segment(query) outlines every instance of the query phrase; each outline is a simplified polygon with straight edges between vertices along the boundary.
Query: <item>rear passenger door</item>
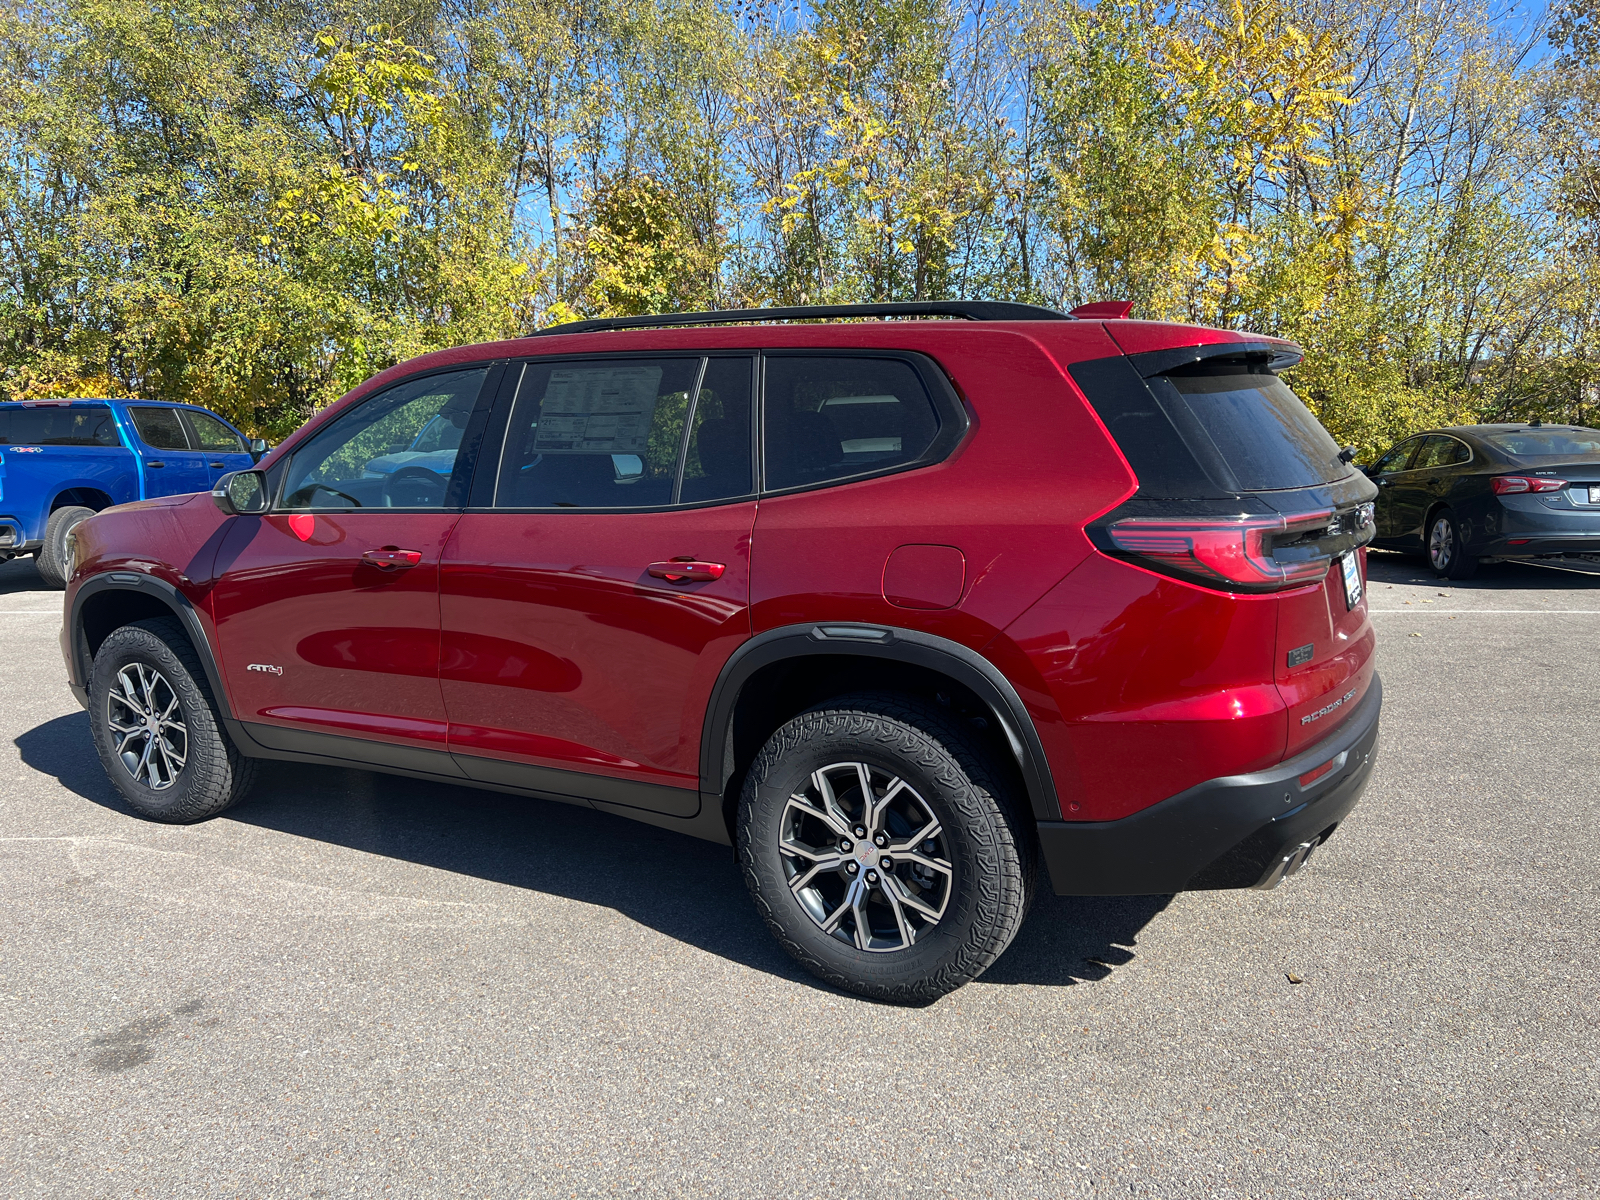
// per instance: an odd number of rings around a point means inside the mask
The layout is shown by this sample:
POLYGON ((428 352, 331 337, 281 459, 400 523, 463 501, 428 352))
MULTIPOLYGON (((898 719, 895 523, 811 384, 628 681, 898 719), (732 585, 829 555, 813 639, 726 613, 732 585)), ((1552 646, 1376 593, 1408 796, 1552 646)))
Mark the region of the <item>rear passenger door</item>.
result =
POLYGON ((472 502, 445 550, 441 581, 441 682, 449 720, 450 749, 469 778, 688 818, 698 812, 700 733, 710 691, 724 662, 749 635, 748 599, 751 533, 756 511, 752 424, 754 359, 747 355, 664 355, 543 360, 512 365, 486 445, 504 445, 497 464, 487 454, 475 480, 472 502))
POLYGON ((181 494, 209 490, 212 478, 202 455, 193 445, 178 409, 173 407, 150 405, 129 405, 128 409, 139 439, 143 444, 142 457, 145 470, 145 496, 150 497, 181 494))
POLYGON ((951 388, 928 359, 909 353, 819 352, 770 353, 763 358, 763 492, 757 532, 757 568, 751 585, 753 631, 819 620, 904 622, 909 609, 928 615, 957 606, 967 588, 970 568, 961 529, 949 521, 950 507, 934 474, 907 488, 895 476, 903 470, 937 461, 959 441, 966 429, 966 417, 951 388))
POLYGON ((1457 439, 1441 435, 1431 435, 1426 438, 1407 469, 1394 477, 1389 489, 1389 501, 1396 537, 1405 542, 1420 541, 1425 537, 1423 526, 1428 509, 1448 491, 1449 475, 1444 469, 1456 461, 1457 451, 1466 449, 1457 439))

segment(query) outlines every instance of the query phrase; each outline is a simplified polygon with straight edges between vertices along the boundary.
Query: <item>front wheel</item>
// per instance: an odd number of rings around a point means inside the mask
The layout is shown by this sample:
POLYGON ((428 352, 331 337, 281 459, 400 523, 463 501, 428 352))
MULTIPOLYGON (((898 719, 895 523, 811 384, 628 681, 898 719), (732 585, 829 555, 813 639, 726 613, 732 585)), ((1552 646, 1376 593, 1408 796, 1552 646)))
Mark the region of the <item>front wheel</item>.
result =
POLYGON ((198 657, 175 619, 147 619, 116 629, 106 637, 94 656, 89 678, 90 722, 95 744, 107 775, 133 809, 147 817, 169 823, 190 823, 215 815, 241 798, 253 778, 254 761, 240 756, 221 728, 198 657))
POLYGON ((1033 837, 1013 805, 1009 787, 959 720, 937 708, 892 696, 857 696, 794 717, 771 737, 749 770, 738 816, 738 850, 748 888, 774 936, 801 965, 828 983, 873 998, 901 1002, 929 1002, 979 976, 1012 941, 1029 907, 1036 865, 1033 837))
POLYGON ((1426 547, 1429 562, 1437 576, 1454 580, 1468 580, 1475 574, 1479 559, 1466 553, 1464 540, 1451 509, 1443 509, 1436 513, 1430 523, 1426 547))
POLYGON ((36 568, 42 580, 52 588, 65 588, 72 570, 70 547, 71 536, 77 525, 94 514, 94 510, 80 506, 64 506, 53 510, 48 519, 42 545, 36 554, 36 568))

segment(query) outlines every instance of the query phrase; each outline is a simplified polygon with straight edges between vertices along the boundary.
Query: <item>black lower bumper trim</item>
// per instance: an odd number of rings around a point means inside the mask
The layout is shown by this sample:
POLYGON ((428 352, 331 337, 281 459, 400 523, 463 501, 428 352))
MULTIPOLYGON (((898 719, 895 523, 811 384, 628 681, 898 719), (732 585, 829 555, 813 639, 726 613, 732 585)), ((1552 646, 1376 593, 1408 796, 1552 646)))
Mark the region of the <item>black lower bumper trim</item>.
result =
POLYGON ((1145 895, 1204 889, 1250 887, 1262 882, 1294 847, 1316 838, 1326 838, 1356 804, 1367 785, 1375 758, 1382 698, 1382 684, 1375 674, 1364 698, 1339 730, 1316 746, 1267 771, 1210 780, 1121 820, 1106 822, 1039 822, 1038 833, 1055 892, 1061 895, 1145 895), (1298 777, 1343 754, 1343 762, 1325 776, 1302 789, 1298 777))

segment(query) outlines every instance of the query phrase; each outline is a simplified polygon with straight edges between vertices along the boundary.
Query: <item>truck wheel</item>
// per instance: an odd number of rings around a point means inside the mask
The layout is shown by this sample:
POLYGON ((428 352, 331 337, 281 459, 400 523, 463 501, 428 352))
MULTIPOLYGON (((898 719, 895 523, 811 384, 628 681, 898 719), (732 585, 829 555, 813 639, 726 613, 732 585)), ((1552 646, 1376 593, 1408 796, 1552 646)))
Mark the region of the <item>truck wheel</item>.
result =
POLYGON ((94 510, 79 506, 64 506, 54 510, 48 518, 42 546, 35 554, 37 571, 47 585, 56 588, 65 588, 71 569, 71 562, 68 552, 68 539, 74 528, 85 519, 94 514, 94 510))
POLYGON ((828 983, 875 999, 914 1003, 931 1001, 980 975, 1012 941, 1029 907, 1036 870, 1035 843, 999 773, 959 723, 937 708, 895 696, 865 695, 841 699, 792 719, 772 736, 749 769, 738 816, 738 852, 748 888, 770 930, 797 962, 828 983))
POLYGON ((94 657, 89 679, 90 719, 95 745, 108 776, 134 810, 149 818, 170 823, 188 823, 214 816, 242 798, 254 776, 255 762, 239 754, 221 728, 200 661, 179 624, 171 618, 151 618, 120 627, 107 636, 94 657))

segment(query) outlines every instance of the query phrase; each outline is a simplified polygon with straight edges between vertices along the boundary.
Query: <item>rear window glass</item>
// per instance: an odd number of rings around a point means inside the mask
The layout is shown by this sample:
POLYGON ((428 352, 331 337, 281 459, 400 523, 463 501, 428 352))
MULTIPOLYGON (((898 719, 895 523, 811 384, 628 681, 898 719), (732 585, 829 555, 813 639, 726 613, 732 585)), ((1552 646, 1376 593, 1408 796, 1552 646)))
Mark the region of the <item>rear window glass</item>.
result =
POLYGON ((1171 374, 1150 379, 1151 388, 1194 455, 1210 475, 1233 491, 1282 490, 1330 483, 1348 476, 1353 469, 1339 459, 1339 446, 1283 380, 1269 373, 1212 371, 1171 374))
POLYGON ((49 446, 119 446, 120 440, 109 406, 49 406, 7 405, 0 409, 0 444, 49 446))
POLYGON ((1600 454, 1600 431, 1575 427, 1562 429, 1532 429, 1485 433, 1484 440, 1499 449, 1516 456, 1534 457, 1600 454))

